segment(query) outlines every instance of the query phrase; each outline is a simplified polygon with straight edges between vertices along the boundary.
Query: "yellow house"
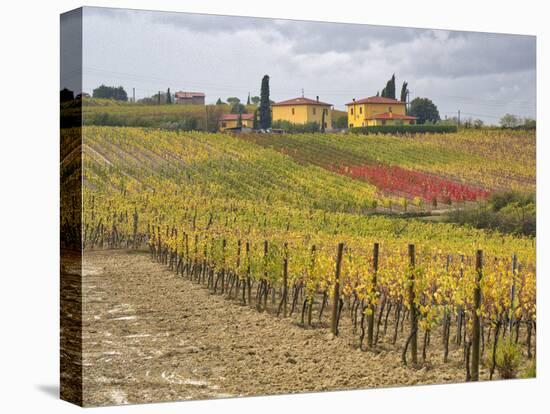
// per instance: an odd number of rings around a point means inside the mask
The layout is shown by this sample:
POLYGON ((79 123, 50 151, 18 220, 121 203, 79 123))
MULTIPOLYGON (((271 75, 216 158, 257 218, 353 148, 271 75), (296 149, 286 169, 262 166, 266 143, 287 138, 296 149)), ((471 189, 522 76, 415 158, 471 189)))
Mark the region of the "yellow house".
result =
POLYGON ((321 102, 318 97, 314 100, 302 97, 292 99, 272 104, 272 121, 288 121, 295 124, 302 124, 314 122, 318 123, 321 127, 324 113, 324 127, 328 129, 332 126, 331 111, 332 104, 321 102))
POLYGON ((414 124, 416 121, 416 117, 406 115, 406 104, 395 99, 375 96, 357 100, 353 99, 350 103, 346 104, 348 112, 348 125, 350 128, 355 127, 384 125, 395 125, 414 124))
MULTIPOLYGON (((222 132, 228 129, 237 128, 239 121, 239 114, 222 114, 218 121, 218 126, 220 131, 222 132)), ((241 121, 242 127, 249 128, 253 128, 253 124, 254 114, 241 114, 241 121)))

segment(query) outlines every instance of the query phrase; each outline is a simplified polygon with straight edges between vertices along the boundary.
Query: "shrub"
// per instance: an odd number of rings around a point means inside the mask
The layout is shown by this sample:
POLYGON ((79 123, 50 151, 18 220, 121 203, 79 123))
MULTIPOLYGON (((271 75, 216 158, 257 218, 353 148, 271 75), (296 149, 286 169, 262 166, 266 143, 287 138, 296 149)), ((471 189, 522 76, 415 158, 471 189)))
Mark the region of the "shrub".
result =
POLYGON ((519 346, 513 342, 508 340, 500 342, 497 346, 496 353, 495 364, 501 378, 508 379, 516 378, 521 359, 521 351, 519 346))
POLYGON ((517 192, 501 192, 499 193, 493 193, 486 202, 473 209, 459 209, 449 212, 446 216, 446 221, 464 225, 470 225, 479 229, 488 229, 500 231, 504 233, 525 235, 534 237, 536 234, 536 213, 535 194, 524 194, 517 192))
POLYGON ((284 120, 278 120, 272 122, 272 129, 280 129, 286 132, 291 133, 314 133, 320 131, 320 125, 316 122, 310 122, 302 124, 292 123, 288 121, 284 120))
POLYGON ((394 135, 405 134, 430 133, 457 133, 457 125, 429 125, 425 124, 421 125, 415 124, 417 125, 394 125, 376 126, 356 127, 348 129, 351 133, 362 134, 396 134, 394 135))
POLYGON ((523 376, 525 378, 536 378, 536 360, 533 360, 529 365, 523 376))

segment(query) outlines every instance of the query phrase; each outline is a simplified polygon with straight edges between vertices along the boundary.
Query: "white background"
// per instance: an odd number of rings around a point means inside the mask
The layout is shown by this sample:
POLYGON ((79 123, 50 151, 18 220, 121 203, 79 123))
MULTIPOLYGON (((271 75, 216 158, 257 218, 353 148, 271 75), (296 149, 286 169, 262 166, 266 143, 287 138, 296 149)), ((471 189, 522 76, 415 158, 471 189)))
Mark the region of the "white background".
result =
POLYGON ((538 379, 472 384, 429 386, 287 396, 160 404, 94 409, 94 412, 120 412, 139 413, 196 411, 233 413, 330 412, 377 412, 392 413, 402 411, 428 413, 495 413, 548 412, 550 385, 549 349, 544 342, 548 337, 547 309, 542 298, 550 294, 548 281, 549 255, 543 255, 548 248, 548 192, 544 191, 549 178, 547 164, 542 160, 549 155, 548 121, 550 108, 543 91, 550 92, 549 14, 543 1, 446 1, 392 0, 388 1, 348 0, 318 0, 310 2, 293 0, 215 0, 157 1, 143 0, 78 2, 67 0, 59 0, 55 2, 4 1, 0 16, 1 45, 0 52, 0 211, 0 333, 0 381, 0 406, 4 412, 55 413, 76 412, 79 408, 58 400, 59 342, 58 185, 59 14, 82 5, 105 6, 285 18, 529 34, 537 35, 538 104, 537 108, 538 208, 538 375, 538 379))

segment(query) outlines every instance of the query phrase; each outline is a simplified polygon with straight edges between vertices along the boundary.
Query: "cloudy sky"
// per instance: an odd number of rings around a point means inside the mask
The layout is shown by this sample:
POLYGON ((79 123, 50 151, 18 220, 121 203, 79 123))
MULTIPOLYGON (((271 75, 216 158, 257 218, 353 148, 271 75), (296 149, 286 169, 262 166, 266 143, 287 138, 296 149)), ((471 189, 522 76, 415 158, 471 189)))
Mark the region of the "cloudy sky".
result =
POLYGON ((306 97, 317 97, 342 109, 351 99, 370 96, 381 90, 392 73, 396 74, 398 92, 404 79, 409 83, 411 97, 429 97, 437 104, 442 116, 455 116, 460 109, 463 117, 481 118, 487 123, 497 123, 500 116, 507 112, 535 118, 536 70, 535 36, 527 36, 316 22, 95 8, 85 8, 84 13, 83 41, 84 47, 84 67, 83 89, 89 92, 100 84, 121 85, 130 93, 134 87, 138 98, 168 89, 205 92, 209 103, 235 95, 245 101, 248 94, 258 95, 262 76, 269 73, 272 99, 276 101, 300 96, 303 88, 306 97))

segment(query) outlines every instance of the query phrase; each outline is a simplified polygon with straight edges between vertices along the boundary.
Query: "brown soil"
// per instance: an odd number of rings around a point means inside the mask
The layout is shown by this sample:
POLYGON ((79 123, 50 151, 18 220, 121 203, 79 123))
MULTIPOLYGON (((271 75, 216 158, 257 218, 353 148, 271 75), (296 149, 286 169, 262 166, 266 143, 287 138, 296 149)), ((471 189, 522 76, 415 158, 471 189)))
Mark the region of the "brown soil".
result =
MULTIPOLYGON (((205 287, 179 276, 152 260, 148 254, 125 251, 93 251, 84 253, 83 268, 83 349, 84 405, 102 405, 304 392, 465 381, 465 371, 461 363, 462 350, 452 345, 449 363, 443 364, 441 340, 437 333, 432 336, 427 360, 419 367, 403 367, 401 360, 401 348, 407 332, 401 334, 397 345, 390 345, 392 325, 388 326, 388 334, 381 338, 376 352, 358 350, 357 335, 352 335, 349 314, 342 316, 340 336, 333 338, 324 324, 308 329, 299 326, 299 311, 287 319, 279 318, 269 312, 261 313, 249 307, 213 294, 205 287)), ((481 367, 480 378, 488 378, 487 370, 481 367)), ((331 312, 325 309, 324 318, 327 323, 331 312)), ((421 356, 422 336, 419 336, 419 360, 421 356)))

